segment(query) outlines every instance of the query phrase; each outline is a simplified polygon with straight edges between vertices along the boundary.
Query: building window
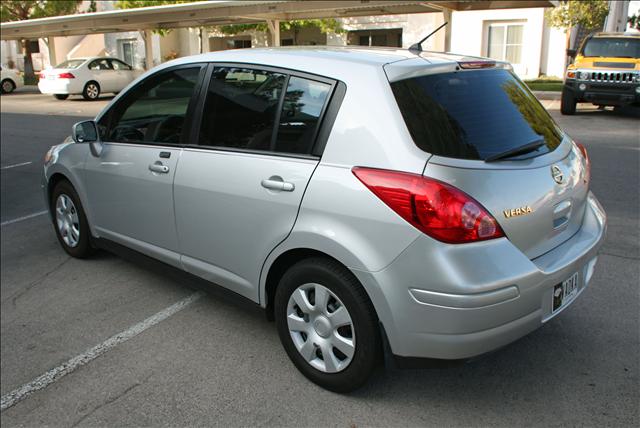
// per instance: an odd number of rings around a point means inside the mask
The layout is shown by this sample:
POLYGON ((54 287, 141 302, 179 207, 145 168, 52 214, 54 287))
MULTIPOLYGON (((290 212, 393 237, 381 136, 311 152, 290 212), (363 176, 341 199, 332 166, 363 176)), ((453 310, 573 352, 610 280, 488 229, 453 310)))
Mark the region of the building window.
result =
POLYGON ((233 49, 251 48, 252 46, 251 40, 241 40, 235 39, 237 40, 233 40, 233 49))
POLYGON ((357 30, 349 32, 348 40, 348 44, 352 45, 369 46, 377 46, 400 47, 402 46, 402 29, 383 29, 381 30, 357 30))
POLYGON ((29 41, 28 41, 30 49, 30 51, 32 54, 36 53, 40 53, 39 41, 37 40, 31 40, 29 41))
POLYGON ((487 56, 497 60, 506 61, 513 64, 520 64, 522 60, 523 32, 524 27, 523 23, 494 23, 489 25, 488 32, 488 39, 487 56))
POLYGON ((123 61, 131 66, 135 66, 136 52, 136 46, 135 48, 136 40, 134 39, 122 39, 118 41, 120 52, 120 56, 123 61))

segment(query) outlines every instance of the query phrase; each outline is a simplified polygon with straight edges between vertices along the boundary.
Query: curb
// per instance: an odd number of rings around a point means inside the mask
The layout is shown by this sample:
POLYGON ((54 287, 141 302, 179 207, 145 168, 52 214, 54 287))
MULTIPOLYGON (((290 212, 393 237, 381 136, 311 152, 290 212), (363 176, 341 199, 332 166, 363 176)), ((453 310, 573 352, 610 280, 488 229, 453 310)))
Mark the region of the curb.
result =
POLYGON ((551 91, 532 91, 535 96, 540 100, 560 100, 561 96, 561 92, 551 91))

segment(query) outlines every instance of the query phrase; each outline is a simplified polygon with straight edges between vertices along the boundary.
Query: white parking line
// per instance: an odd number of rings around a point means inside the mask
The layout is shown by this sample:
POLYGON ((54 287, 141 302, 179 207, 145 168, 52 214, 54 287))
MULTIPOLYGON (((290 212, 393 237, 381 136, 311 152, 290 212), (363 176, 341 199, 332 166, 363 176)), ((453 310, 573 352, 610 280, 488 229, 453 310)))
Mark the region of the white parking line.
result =
POLYGON ((0 401, 0 411, 3 411, 11 407, 35 392, 46 387, 110 350, 112 348, 136 336, 146 330, 184 309, 196 301, 205 294, 202 292, 196 292, 155 314, 141 322, 136 324, 125 330, 109 338, 103 342, 72 358, 60 365, 43 374, 32 381, 14 390, 3 396, 0 401))
POLYGON ((24 166, 31 164, 32 164, 31 160, 30 162, 26 162, 0 167, 0 170, 4 170, 17 167, 24 166))
POLYGON ((1 223, 0 222, 0 226, 4 226, 18 222, 29 219, 46 214, 49 212, 46 210, 44 211, 38 212, 21 217, 14 219, 5 221, 1 223))

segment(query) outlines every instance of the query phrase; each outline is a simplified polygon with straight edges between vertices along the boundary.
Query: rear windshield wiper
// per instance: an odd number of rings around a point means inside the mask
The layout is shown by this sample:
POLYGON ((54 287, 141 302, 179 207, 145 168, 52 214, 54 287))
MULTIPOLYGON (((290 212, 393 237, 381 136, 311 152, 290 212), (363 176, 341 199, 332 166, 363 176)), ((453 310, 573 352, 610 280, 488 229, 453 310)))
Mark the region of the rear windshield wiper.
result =
POLYGON ((488 157, 483 161, 487 162, 491 162, 506 158, 512 157, 518 155, 525 154, 536 150, 545 144, 545 139, 539 139, 527 144, 498 153, 488 157))

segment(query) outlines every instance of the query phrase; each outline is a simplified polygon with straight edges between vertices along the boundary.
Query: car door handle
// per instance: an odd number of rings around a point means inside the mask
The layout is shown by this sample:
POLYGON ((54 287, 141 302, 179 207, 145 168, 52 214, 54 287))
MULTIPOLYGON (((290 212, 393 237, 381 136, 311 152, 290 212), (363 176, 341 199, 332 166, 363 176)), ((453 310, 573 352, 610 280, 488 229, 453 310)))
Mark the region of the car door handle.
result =
POLYGON ((292 183, 283 181, 282 177, 273 176, 268 179, 261 180, 261 185, 265 188, 272 190, 275 190, 291 192, 295 189, 295 185, 292 183))
POLYGON ((169 172, 169 167, 159 162, 155 162, 157 163, 151 164, 149 166, 149 170, 153 172, 159 173, 163 173, 164 174, 169 172))

